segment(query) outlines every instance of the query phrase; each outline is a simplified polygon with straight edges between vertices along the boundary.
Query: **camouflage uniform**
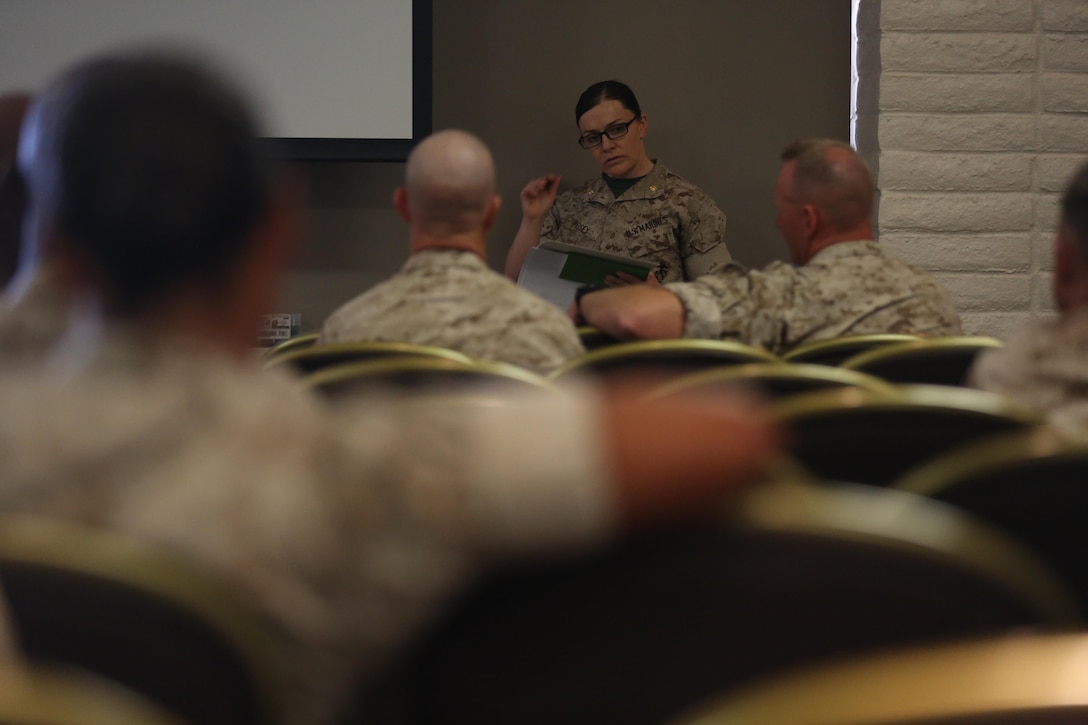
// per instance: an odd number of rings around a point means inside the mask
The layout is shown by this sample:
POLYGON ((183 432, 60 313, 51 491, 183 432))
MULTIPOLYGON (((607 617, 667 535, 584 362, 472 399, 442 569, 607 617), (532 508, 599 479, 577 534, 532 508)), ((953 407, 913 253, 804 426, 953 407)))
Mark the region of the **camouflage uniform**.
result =
POLYGON ((455 250, 427 250, 412 255, 399 273, 339 308, 324 322, 320 342, 401 341, 455 349, 475 358, 511 363, 544 374, 585 351, 573 323, 560 309, 495 273, 474 253, 455 250))
POLYGON ((164 546, 216 572, 278 625, 287 682, 282 692, 288 723, 328 723, 358 678, 367 679, 491 558, 589 545, 607 536, 613 527, 613 506, 590 399, 555 395, 536 397, 501 408, 399 405, 394 401, 368 400, 365 409, 330 412, 299 391, 291 378, 172 341, 152 349, 120 334, 98 349, 97 357, 78 366, 57 362, 34 369, 7 369, 0 377, 0 506, 5 511, 54 516, 118 530, 164 546))
POLYGON ((655 273, 660 282, 679 282, 717 271, 730 261, 730 254, 724 242, 726 217, 711 199, 697 187, 667 169, 663 164, 655 162, 653 170, 616 200, 602 175, 559 196, 545 219, 540 240, 552 240, 654 262, 659 265, 655 273))
POLYGON ((1083 440, 1088 430, 1088 309, 1081 309, 1059 318, 1037 321, 1020 330, 1008 340, 1004 347, 985 351, 976 361, 969 375, 969 385, 1005 395, 1023 404, 1045 412, 1056 427, 1083 440))
POLYGON ((777 261, 760 270, 748 270, 734 263, 717 274, 692 282, 666 286, 681 299, 686 311, 684 335, 691 338, 734 339, 781 354, 802 343, 847 335, 885 333, 906 333, 938 336, 960 334, 960 321, 949 295, 930 275, 884 254, 874 241, 836 243, 819 252, 803 267, 777 261))

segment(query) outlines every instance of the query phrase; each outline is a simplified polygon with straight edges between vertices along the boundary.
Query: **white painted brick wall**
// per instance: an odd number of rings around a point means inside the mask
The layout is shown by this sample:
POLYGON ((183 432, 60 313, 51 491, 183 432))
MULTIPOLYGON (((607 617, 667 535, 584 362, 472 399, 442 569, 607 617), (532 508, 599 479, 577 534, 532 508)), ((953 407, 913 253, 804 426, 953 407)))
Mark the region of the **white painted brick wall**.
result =
POLYGON ((860 151, 873 162, 879 192, 878 237, 892 254, 934 272, 949 289, 961 311, 967 332, 1003 336, 1035 316, 1052 313, 1053 237, 1060 193, 1072 172, 1088 159, 1088 0, 858 0, 858 108, 855 137, 860 151))

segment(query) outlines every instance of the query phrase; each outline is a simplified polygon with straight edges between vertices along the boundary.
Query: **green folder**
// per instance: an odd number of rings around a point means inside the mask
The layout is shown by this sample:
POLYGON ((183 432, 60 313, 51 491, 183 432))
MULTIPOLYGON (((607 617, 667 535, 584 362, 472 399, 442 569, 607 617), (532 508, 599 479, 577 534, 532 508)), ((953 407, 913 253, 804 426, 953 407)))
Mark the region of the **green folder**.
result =
POLYGON ((585 284, 604 281, 607 276, 613 275, 617 272, 626 272, 643 280, 647 279, 650 269, 636 264, 618 262, 613 260, 574 253, 569 253, 559 275, 561 278, 585 284))
POLYGON ((626 272, 642 280, 646 279, 656 264, 611 253, 594 250, 554 241, 544 241, 539 246, 544 249, 564 253, 567 257, 558 276, 562 279, 583 284, 603 282, 605 278, 618 272, 626 272))

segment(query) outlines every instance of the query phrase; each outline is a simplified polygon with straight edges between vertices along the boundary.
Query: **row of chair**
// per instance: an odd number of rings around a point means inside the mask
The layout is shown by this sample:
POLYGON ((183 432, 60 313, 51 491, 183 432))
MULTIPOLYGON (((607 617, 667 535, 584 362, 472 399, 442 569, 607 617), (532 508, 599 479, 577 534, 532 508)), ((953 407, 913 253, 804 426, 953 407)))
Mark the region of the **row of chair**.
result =
MULTIPOLYGON (((1088 613, 1088 575, 1081 573, 1077 555, 1088 541, 1078 520, 1086 502, 1079 473, 1088 453, 1059 442, 1037 417, 981 392, 894 386, 852 370, 825 367, 835 390, 799 395, 785 388, 774 412, 792 427, 791 460, 765 485, 698 522, 627 538, 593 557, 555 559, 495 572, 474 588, 425 635, 405 660, 361 696, 360 721, 403 723, 594 722, 655 723, 696 711, 694 723, 841 722, 818 719, 804 692, 839 693, 820 702, 843 700, 850 686, 877 689, 836 669, 766 686, 757 683, 800 667, 889 648, 1006 633, 1009 629, 1080 630, 1088 613), (783 697, 800 704, 797 710, 765 709, 783 697), (725 703, 705 712, 698 707, 724 693, 725 703), (1000 431, 1017 436, 989 442, 1000 431)), ((226 596, 221 600, 181 593, 163 582, 191 582, 189 576, 147 577, 147 571, 175 572, 173 565, 135 566, 133 543, 52 523, 0 520, 0 580, 7 590, 17 635, 35 662, 75 664, 123 684, 189 722, 275 722, 275 682, 260 620, 226 596)), ((671 381, 652 394, 666 396, 717 384, 723 369, 671 381)), ((410 357, 440 369, 463 370, 480 364, 447 352, 410 357)), ((987 698, 962 689, 956 714, 974 716, 987 698)), ((729 367, 768 375, 792 367, 776 359, 729 367)), ((404 362, 404 349, 363 365, 396 366, 404 362)), ((964 651, 990 652, 1001 645, 983 640, 964 651)), ((1077 638, 1031 638, 1036 648, 1077 638)))
POLYGON ((760 363, 786 363, 835 367, 868 374, 890 382, 960 386, 965 383, 968 371, 979 353, 1003 344, 995 338, 979 336, 963 336, 926 339, 903 335, 866 335, 818 341, 802 345, 779 357, 759 348, 734 341, 702 340, 669 340, 620 342, 598 347, 564 365, 551 376, 555 380, 574 374, 605 374, 623 370, 650 368, 676 373, 693 372, 728 365, 760 363))
MULTIPOLYGON (((636 370, 674 377, 700 372, 709 374, 691 386, 695 387, 744 381, 774 395, 849 385, 872 389, 881 387, 878 381, 962 386, 971 363, 980 351, 1001 345, 991 337, 968 337, 902 340, 900 335, 876 335, 817 342, 781 358, 761 349, 733 341, 697 340, 670 340, 618 343, 589 352, 568 362, 548 377, 555 383, 576 376, 597 376, 636 370), (865 349, 836 366, 826 364, 834 356, 865 349), (743 366, 745 370, 726 373, 726 368, 743 366)), ((481 364, 458 352, 433 346, 393 342, 346 343, 326 345, 314 344, 316 337, 312 335, 287 341, 267 354, 268 366, 289 366, 306 376, 332 367, 391 358, 428 358, 439 382, 456 382, 456 378, 472 378, 468 372, 458 375, 456 371, 481 370, 481 364)), ((390 385, 416 387, 424 383, 425 374, 395 376, 393 364, 370 369, 384 372, 390 385)), ((516 374, 515 366, 487 365, 495 377, 517 378, 542 388, 540 378, 516 374)), ((345 373, 329 376, 339 387, 353 375, 345 373)), ((361 377, 369 368, 356 369, 361 377)))
MULTIPOLYGON (((1043 418, 998 396, 975 390, 896 385, 854 370, 837 367, 774 361, 717 366, 700 372, 678 374, 646 389, 648 397, 688 394, 698 395, 743 384, 758 389, 777 402, 772 410, 790 431, 790 453, 815 475, 826 479, 885 486, 914 466, 954 448, 993 435, 1041 425, 1043 418)), ((557 391, 554 383, 515 366, 473 360, 450 350, 393 343, 369 343, 362 345, 328 345, 283 353, 272 365, 297 365, 307 373, 302 384, 335 399, 376 388, 430 392, 468 389, 477 394, 483 388, 504 393, 512 388, 557 391), (358 362, 342 362, 361 351, 373 358, 358 362)), ((735 353, 736 344, 711 341, 671 341, 636 344, 658 356, 688 353, 693 349, 735 353)), ((755 352, 765 360, 773 357, 762 351, 755 352)))
MULTIPOLYGON (((273 627, 213 575, 152 545, 118 533, 42 517, 7 515, 0 517, 0 592, 18 657, 37 673, 45 667, 45 685, 59 700, 40 717, 8 718, 2 715, 8 690, 0 675, 0 723, 145 723, 166 722, 218 725, 275 725, 283 715, 278 700, 283 683, 279 669, 282 651, 273 627), (50 673, 59 669, 90 674, 169 714, 153 718, 154 709, 130 703, 127 712, 122 691, 102 693, 101 707, 117 707, 116 713, 96 710, 98 698, 66 680, 56 684, 50 673), (73 703, 85 708, 82 721, 70 708, 73 703)), ((21 701, 28 708, 34 706, 34 685, 21 701)))
MULTIPOLYGON (((555 559, 498 571, 474 588, 426 634, 412 653, 361 699, 361 721, 397 723, 599 722, 656 723, 794 668, 888 648, 1005 633, 1011 628, 1081 629, 1088 614, 1088 586, 1078 557, 1087 542, 1084 475, 1088 452, 1062 443, 1044 428, 1033 428, 975 451, 961 450, 897 480, 894 488, 861 487, 812 478, 786 469, 704 520, 628 538, 591 557, 555 559)), ((3 518, 0 522, 0 574, 18 640, 34 664, 72 664, 133 689, 187 722, 275 723, 272 637, 259 618, 206 576, 125 537, 52 521, 3 518)), ((712 719, 704 722, 797 722, 772 709, 764 719, 712 719)), ((758 692, 728 699, 725 712, 737 703, 770 702, 758 692)))
MULTIPOLYGON (((406 723, 662 723, 721 695, 752 687, 768 678, 833 659, 899 647, 1005 634, 1012 630, 1069 631, 1083 627, 1080 604, 1056 574, 1018 542, 944 504, 894 490, 782 480, 755 488, 743 499, 699 522, 629 538, 592 557, 551 561, 495 573, 471 591, 430 632, 395 672, 371 693, 363 712, 383 712, 383 721, 406 723)), ((1078 677, 1081 694, 1088 693, 1088 684, 1078 677)), ((762 723, 798 722, 767 717, 762 723)), ((749 723, 744 718, 711 721, 749 723)))

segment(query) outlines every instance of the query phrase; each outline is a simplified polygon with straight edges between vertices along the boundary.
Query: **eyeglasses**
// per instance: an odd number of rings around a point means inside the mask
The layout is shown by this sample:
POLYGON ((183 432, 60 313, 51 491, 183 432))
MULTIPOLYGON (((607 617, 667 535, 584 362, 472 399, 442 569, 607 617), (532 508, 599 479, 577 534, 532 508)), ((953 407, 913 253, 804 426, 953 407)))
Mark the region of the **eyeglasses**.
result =
POLYGON ((637 116, 627 122, 623 122, 615 123, 609 126, 602 132, 590 132, 583 135, 579 138, 578 143, 582 148, 587 149, 595 147, 601 144, 604 136, 614 140, 624 137, 628 134, 630 125, 640 119, 637 116))

